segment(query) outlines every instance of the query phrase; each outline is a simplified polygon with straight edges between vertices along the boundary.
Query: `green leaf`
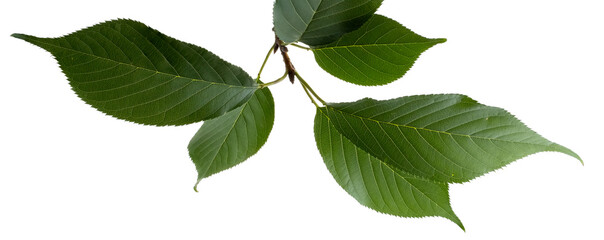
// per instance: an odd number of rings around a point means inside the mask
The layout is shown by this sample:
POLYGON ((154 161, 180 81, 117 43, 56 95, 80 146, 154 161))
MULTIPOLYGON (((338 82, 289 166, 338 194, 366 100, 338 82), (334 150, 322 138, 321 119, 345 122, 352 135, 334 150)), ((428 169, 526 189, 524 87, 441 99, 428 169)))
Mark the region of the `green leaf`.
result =
POLYGON ((375 12, 379 7, 383 0, 276 0, 273 11, 273 15, 274 29, 278 37, 287 44, 300 41, 312 46, 326 44, 336 40, 342 35, 357 29, 363 25, 375 12))
POLYGON ((315 137, 317 145, 327 167, 337 182, 343 188, 361 204, 379 212, 404 217, 415 217, 440 216, 451 220, 464 230, 463 225, 450 206, 447 183, 438 183, 421 178, 392 167, 385 162, 372 156, 356 146, 336 130, 323 110, 318 108, 315 119, 315 137))
POLYGON ((465 95, 448 94, 444 95, 429 95, 405 97, 383 101, 365 99, 351 103, 328 104, 325 110, 336 129, 357 146, 394 167, 418 176, 442 182, 465 182, 531 154, 544 151, 555 151, 567 154, 581 160, 579 156, 567 148, 551 142, 534 132, 505 110, 480 104, 465 95))
POLYGON ((104 113, 125 120, 143 124, 156 125, 183 125, 217 117, 244 104, 257 89, 257 85, 253 79, 241 69, 221 59, 205 49, 173 39, 139 22, 121 19, 101 23, 59 38, 41 38, 20 34, 11 35, 27 41, 48 51, 54 55, 77 95, 87 103, 104 113))
POLYGON ((345 34, 338 40, 332 43, 316 47, 312 49, 318 64, 325 70, 336 77, 351 83, 362 85, 382 85, 387 84, 402 77, 412 66, 421 53, 433 46, 446 41, 445 39, 428 39, 413 32, 392 19, 379 15, 374 15, 358 30, 345 34))
POLYGON ((274 118, 274 103, 272 95, 267 87, 256 92, 247 103, 240 107, 217 118, 204 122, 204 123, 189 143, 188 148, 190 156, 196 166, 198 173, 198 179, 194 190, 202 179, 235 166, 244 161, 256 153, 264 144, 267 140, 273 126, 274 118))

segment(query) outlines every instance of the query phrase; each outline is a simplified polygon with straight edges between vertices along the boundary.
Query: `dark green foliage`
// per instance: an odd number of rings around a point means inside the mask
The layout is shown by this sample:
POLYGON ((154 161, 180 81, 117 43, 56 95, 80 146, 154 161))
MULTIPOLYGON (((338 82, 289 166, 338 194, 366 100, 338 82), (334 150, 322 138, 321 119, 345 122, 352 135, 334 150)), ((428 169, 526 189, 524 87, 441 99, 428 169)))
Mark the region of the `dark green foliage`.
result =
POLYGON ((318 108, 315 120, 315 136, 318 148, 324 160, 327 167, 337 182, 343 188, 361 204, 380 212, 403 217, 413 217, 440 216, 449 219, 457 224, 463 229, 463 225, 451 208, 449 201, 448 184, 435 182, 416 176, 390 166, 384 161, 374 157, 356 146, 336 130, 323 110, 318 108))
POLYGON ((579 156, 567 148, 551 142, 534 132, 505 110, 480 104, 466 96, 453 94, 445 95, 429 95, 404 97, 385 101, 366 99, 351 103, 330 104, 323 108, 331 120, 335 128, 357 146, 392 166, 418 176, 440 182, 465 182, 506 165, 513 161, 534 153, 546 151, 555 151, 567 154, 580 160, 579 156))
POLYGON ((293 83, 296 77, 317 109, 314 132, 317 146, 327 167, 338 184, 361 204, 379 212, 404 217, 440 216, 449 219, 463 229, 461 221, 452 210, 449 199, 449 184, 466 182, 531 154, 547 151, 560 152, 582 160, 575 152, 542 137, 505 110, 483 105, 464 95, 454 94, 411 96, 382 101, 366 98, 352 103, 326 103, 297 72, 288 53, 288 45, 312 50, 320 66, 329 73, 348 82, 361 85, 385 85, 402 77, 424 51, 446 40, 422 37, 393 20, 375 13, 383 0, 276 0, 274 7, 274 29, 277 40, 264 62, 256 80, 240 68, 225 61, 203 48, 176 40, 138 22, 123 19, 104 22, 59 38, 42 38, 21 34, 12 35, 47 50, 54 55, 77 95, 93 107, 116 118, 148 125, 181 125, 205 121, 188 145, 189 154, 198 172, 197 185, 203 179, 239 164, 258 152, 267 140, 272 129, 275 116, 273 97, 268 87, 289 77, 293 83), (260 82, 260 76, 269 57, 279 50, 287 68, 283 77, 265 84, 260 82), (307 44, 309 48, 295 44, 300 42, 307 44))
POLYGON ((45 49, 54 55, 78 96, 100 111, 118 118, 138 123, 161 126, 166 125, 181 125, 193 123, 217 117, 244 104, 257 89, 257 85, 249 75, 239 68, 221 59, 205 49, 173 39, 139 22, 121 19, 102 23, 59 38, 41 38, 20 34, 12 35, 45 49))
POLYGON ((286 43, 301 42, 314 46, 326 44, 336 40, 342 35, 348 32, 355 30, 363 25, 373 14, 379 7, 383 0, 280 0, 276 0, 273 12, 273 19, 276 33, 279 38, 286 43))
POLYGON ((205 122, 191 140, 188 147, 190 156, 196 166, 198 173, 198 183, 204 178, 237 165, 253 155, 262 147, 267 140, 273 126, 274 116, 274 104, 272 95, 268 88, 257 91, 247 103, 240 107, 217 118, 205 122))
POLYGON ((341 79, 351 83, 362 85, 383 85, 396 80, 403 76, 412 66, 421 53, 436 44, 445 42, 445 39, 428 39, 416 34, 393 20, 379 15, 374 15, 360 29, 346 34, 336 41, 332 43, 312 48, 317 62, 324 70, 341 79))

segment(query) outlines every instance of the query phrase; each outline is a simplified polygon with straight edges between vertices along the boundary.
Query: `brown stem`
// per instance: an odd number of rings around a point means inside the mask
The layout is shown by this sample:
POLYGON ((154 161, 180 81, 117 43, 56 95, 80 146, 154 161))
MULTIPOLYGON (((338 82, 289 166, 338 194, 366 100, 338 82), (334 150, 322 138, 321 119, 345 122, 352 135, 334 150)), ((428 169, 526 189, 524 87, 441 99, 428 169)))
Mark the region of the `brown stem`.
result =
POLYGON ((293 84, 296 76, 296 71, 294 66, 288 54, 288 49, 284 44, 277 36, 275 33, 275 45, 274 52, 275 54, 278 49, 281 53, 285 66, 287 74, 291 83, 293 84))

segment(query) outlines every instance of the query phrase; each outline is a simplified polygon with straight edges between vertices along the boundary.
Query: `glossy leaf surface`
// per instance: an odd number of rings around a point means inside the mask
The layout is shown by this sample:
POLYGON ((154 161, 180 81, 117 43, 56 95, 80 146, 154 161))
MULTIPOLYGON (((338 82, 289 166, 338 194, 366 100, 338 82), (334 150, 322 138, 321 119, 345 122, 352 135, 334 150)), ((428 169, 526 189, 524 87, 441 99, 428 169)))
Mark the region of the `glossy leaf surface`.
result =
POLYGON ((201 127, 190 142, 188 146, 189 154, 197 169, 198 173, 198 180, 195 188, 202 179, 235 166, 257 153, 267 140, 273 126, 274 118, 274 103, 272 95, 268 88, 264 88, 255 92, 248 102, 242 106, 217 118, 204 122, 201 127))
POLYGON ((241 69, 223 60, 203 48, 173 39, 139 22, 121 19, 101 23, 59 38, 41 38, 20 34, 12 35, 47 50, 54 55, 77 95, 86 102, 104 113, 122 119, 142 124, 157 125, 183 125, 217 117, 244 104, 257 89, 257 85, 250 76, 241 69))
POLYGON ((325 44, 335 41, 342 35, 357 29, 363 25, 375 12, 379 7, 383 0, 276 0, 273 11, 273 19, 275 32, 280 39, 286 43, 301 42, 314 46, 325 44))
POLYGON ((403 217, 415 217, 440 216, 451 220, 463 229, 463 225, 450 207, 447 183, 438 183, 415 176, 390 166, 385 162, 372 156, 356 146, 336 130, 325 113, 318 108, 315 119, 315 138, 320 152, 328 169, 340 186, 363 205, 380 212, 403 217))
POLYGON ((316 47, 312 49, 318 64, 329 73, 343 80, 360 85, 384 85, 400 78, 410 69, 422 52, 439 43, 445 42, 445 39, 429 39, 421 36, 404 27, 396 21, 380 15, 374 15, 359 29, 344 35, 333 43, 316 47))
POLYGON ((560 145, 551 142, 534 132, 505 110, 480 104, 467 96, 451 94, 404 97, 385 101, 366 99, 351 103, 329 104, 325 109, 335 128, 357 146, 392 166, 418 176, 442 182, 465 182, 531 154, 544 151, 556 151, 581 159, 574 152, 560 145))

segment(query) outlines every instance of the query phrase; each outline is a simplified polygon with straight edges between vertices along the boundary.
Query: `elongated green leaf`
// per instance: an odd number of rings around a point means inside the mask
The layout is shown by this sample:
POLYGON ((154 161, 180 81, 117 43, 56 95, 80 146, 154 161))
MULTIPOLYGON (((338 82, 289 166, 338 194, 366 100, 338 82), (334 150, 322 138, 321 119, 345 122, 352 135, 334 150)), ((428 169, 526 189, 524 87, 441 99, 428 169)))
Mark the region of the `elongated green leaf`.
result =
POLYGON ((379 15, 374 15, 358 30, 345 34, 338 40, 332 43, 312 48, 316 61, 324 70, 341 79, 358 85, 384 85, 402 77, 412 66, 422 52, 435 45, 447 41, 443 39, 428 39, 413 32, 392 19, 379 15))
POLYGON ((373 14, 379 7, 383 0, 276 0, 273 12, 274 29, 278 37, 286 43, 291 43, 301 41, 311 46, 315 46, 329 43, 335 41, 342 35, 357 29, 363 25, 373 14))
POLYGON ((447 183, 438 183, 423 179, 392 167, 383 161, 372 156, 356 146, 336 130, 329 120, 325 112, 318 108, 315 120, 315 137, 317 145, 327 167, 337 182, 343 188, 361 204, 379 212, 405 217, 440 216, 451 220, 464 230, 463 225, 450 207, 447 183))
POLYGON ((138 123, 154 125, 179 125, 188 124, 216 117, 240 106, 248 100, 257 89, 257 85, 250 76, 241 69, 226 62, 205 49, 173 39, 139 22, 121 19, 98 24, 59 38, 41 38, 20 34, 13 34, 14 37, 22 39, 43 48, 55 56, 77 95, 90 105, 105 113, 118 118, 138 123))
POLYGON ((502 109, 483 105, 464 95, 446 94, 448 95, 429 95, 405 97, 384 101, 365 99, 351 103, 330 104, 324 109, 337 130, 357 146, 376 157, 385 161, 390 165, 415 175, 443 182, 465 182, 528 155, 544 151, 555 151, 567 154, 580 160, 579 156, 567 148, 549 141, 528 128, 511 114, 502 109))
POLYGON ((244 161, 256 153, 264 144, 267 140, 273 126, 274 116, 274 105, 273 98, 268 88, 264 88, 255 92, 255 93, 247 103, 240 107, 217 118, 205 122, 189 143, 188 147, 190 156, 196 166, 198 173, 198 179, 195 189, 197 188, 197 184, 203 179, 221 171, 228 169, 244 161))

